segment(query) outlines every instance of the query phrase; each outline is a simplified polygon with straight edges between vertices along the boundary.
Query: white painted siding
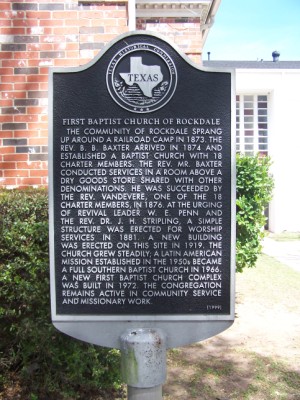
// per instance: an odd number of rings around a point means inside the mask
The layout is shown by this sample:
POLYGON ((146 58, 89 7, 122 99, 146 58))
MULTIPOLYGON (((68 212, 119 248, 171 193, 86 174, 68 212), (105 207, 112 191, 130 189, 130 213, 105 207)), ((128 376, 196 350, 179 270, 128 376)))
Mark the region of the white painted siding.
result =
POLYGON ((248 69, 237 69, 236 74, 236 86, 237 94, 259 94, 268 95, 269 102, 268 106, 269 122, 269 154, 273 161, 272 171, 275 181, 274 197, 270 205, 269 227, 272 232, 293 231, 300 231, 300 70, 248 69))

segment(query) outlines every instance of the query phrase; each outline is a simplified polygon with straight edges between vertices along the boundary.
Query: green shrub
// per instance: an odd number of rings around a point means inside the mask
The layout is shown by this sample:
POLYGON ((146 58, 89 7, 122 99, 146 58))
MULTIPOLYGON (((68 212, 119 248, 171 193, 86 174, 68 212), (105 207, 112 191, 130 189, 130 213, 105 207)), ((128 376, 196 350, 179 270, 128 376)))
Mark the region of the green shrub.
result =
POLYGON ((45 190, 30 190, 0 191, 0 355, 0 394, 3 389, 2 385, 11 384, 11 378, 27 391, 21 393, 21 399, 36 399, 91 398, 90 394, 105 388, 116 388, 120 386, 119 369, 119 352, 83 343, 58 332, 51 323, 50 310, 49 275, 48 230, 48 196, 45 190))
POLYGON ((261 249, 261 241, 264 235, 263 229, 266 222, 266 218, 264 214, 265 209, 270 201, 272 196, 273 184, 273 180, 269 173, 271 162, 269 157, 258 157, 260 156, 250 157, 241 155, 237 155, 237 160, 236 164, 237 172, 237 180, 236 187, 237 197, 236 201, 237 209, 237 217, 236 215, 237 229, 236 258, 236 269, 239 273, 246 267, 254 267, 261 249))

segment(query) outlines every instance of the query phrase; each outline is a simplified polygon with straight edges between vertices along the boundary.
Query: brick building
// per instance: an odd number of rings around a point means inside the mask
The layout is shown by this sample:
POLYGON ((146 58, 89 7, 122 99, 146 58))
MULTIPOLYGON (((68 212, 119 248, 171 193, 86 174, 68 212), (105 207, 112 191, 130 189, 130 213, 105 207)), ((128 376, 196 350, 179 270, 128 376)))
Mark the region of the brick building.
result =
POLYGON ((30 186, 46 186, 48 181, 47 161, 48 157, 48 67, 66 67, 83 65, 93 59, 105 45, 117 36, 132 29, 147 30, 161 33, 180 48, 195 62, 200 62, 202 50, 207 34, 221 0, 179 1, 181 2, 142 0, 117 1, 43 0, 0 0, 0 88, 0 187, 12 188, 30 186))

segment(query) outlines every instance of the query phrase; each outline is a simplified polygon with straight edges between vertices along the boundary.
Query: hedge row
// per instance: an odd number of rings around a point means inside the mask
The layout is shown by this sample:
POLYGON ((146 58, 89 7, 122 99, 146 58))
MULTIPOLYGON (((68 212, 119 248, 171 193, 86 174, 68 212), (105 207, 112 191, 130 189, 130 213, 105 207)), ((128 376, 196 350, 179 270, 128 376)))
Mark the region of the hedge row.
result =
POLYGON ((92 398, 93 394, 107 388, 118 388, 120 384, 119 352, 87 344, 70 338, 56 330, 52 325, 50 313, 48 234, 48 196, 45 190, 19 190, 7 191, 0 191, 0 338, 0 394, 7 385, 21 386, 21 400, 50 399, 71 399, 92 398))
POLYGON ((254 267, 262 248, 261 244, 264 236, 264 227, 267 221, 265 214, 266 208, 271 200, 274 183, 270 172, 271 161, 269 157, 249 157, 241 155, 237 155, 236 166, 237 171, 236 184, 236 229, 237 233, 236 246, 236 268, 237 272, 242 272, 245 267, 254 267))

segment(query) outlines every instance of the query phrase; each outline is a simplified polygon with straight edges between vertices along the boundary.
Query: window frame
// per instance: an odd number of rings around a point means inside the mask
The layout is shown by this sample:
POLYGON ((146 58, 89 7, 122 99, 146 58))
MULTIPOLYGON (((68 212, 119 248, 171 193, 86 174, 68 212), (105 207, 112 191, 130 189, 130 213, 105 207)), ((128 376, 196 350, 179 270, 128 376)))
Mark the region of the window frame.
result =
POLYGON ((270 102, 268 93, 238 93, 236 97, 236 152, 248 155, 256 155, 254 154, 268 155, 269 149, 269 106, 270 102))

